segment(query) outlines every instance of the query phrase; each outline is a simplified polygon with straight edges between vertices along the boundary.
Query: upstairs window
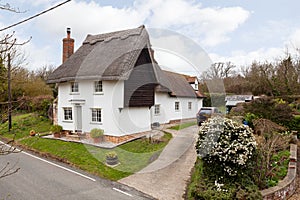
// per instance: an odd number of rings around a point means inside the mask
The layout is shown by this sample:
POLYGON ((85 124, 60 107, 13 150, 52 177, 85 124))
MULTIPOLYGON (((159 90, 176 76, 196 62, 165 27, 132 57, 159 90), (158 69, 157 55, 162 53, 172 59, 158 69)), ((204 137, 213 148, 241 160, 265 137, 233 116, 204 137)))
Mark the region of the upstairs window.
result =
POLYGON ((102 113, 100 108, 92 108, 92 122, 102 122, 102 113))
POLYGON ((72 108, 71 107, 62 108, 64 109, 64 120, 68 121, 72 121, 72 108))
POLYGON ((78 82, 72 82, 71 85, 71 92, 74 93, 78 93, 79 91, 79 89, 78 82))
POLYGON ((103 86, 102 81, 95 81, 94 84, 94 91, 95 93, 99 93, 103 92, 103 86))
POLYGON ((179 102, 175 102, 175 111, 179 111, 179 106, 180 106, 179 102))
POLYGON ((199 84, 195 83, 195 90, 198 90, 198 85, 199 84))

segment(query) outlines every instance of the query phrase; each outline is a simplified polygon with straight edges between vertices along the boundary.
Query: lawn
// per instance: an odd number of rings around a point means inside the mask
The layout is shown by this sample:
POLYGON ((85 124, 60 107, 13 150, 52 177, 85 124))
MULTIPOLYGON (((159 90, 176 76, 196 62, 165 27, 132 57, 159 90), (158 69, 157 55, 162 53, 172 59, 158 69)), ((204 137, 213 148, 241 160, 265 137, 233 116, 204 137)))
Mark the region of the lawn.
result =
POLYGON ((194 120, 193 122, 189 122, 178 124, 180 125, 175 125, 169 128, 175 130, 179 130, 192 126, 197 124, 194 120))
POLYGON ((8 122, 1 124, 0 125, 0 135, 6 138, 7 138, 11 139, 15 137, 16 140, 24 137, 29 136, 29 131, 34 130, 38 133, 42 133, 49 132, 49 127, 50 129, 51 124, 50 120, 45 117, 39 115, 34 113, 28 113, 26 114, 18 114, 13 116, 12 119, 12 128, 11 132, 8 132, 8 122))
MULTIPOLYGON (((140 170, 146 166, 151 162, 155 160, 172 137, 171 134, 165 133, 160 142, 154 143, 145 138, 138 139, 113 149, 104 149, 88 145, 70 142, 66 142, 58 140, 45 139, 37 136, 33 137, 29 137, 29 132, 33 129, 37 132, 42 133, 49 132, 51 124, 49 120, 45 118, 42 118, 35 114, 23 114, 25 115, 20 115, 13 118, 14 127, 13 131, 16 135, 16 140, 18 144, 24 145, 24 148, 38 151, 42 154, 50 154, 58 159, 71 164, 72 165, 95 175, 112 180, 118 180, 140 170), (113 151, 117 153, 120 163, 120 164, 113 168, 105 165, 105 156, 108 151, 113 151)), ((7 132, 7 123, 5 123, 0 125, 1 136, 7 138, 13 138, 13 134, 7 132)))

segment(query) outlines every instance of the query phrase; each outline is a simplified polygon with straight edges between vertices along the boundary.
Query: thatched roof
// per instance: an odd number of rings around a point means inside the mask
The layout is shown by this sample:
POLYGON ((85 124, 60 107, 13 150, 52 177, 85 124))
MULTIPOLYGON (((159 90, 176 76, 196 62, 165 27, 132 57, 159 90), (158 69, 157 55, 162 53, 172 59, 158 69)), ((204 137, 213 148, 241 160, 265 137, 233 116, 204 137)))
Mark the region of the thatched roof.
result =
POLYGON ((150 48, 149 36, 144 26, 137 27, 139 28, 96 35, 88 35, 80 48, 72 55, 50 75, 47 82, 50 83, 55 83, 69 81, 73 80, 88 79, 115 80, 127 80, 143 48, 150 48))

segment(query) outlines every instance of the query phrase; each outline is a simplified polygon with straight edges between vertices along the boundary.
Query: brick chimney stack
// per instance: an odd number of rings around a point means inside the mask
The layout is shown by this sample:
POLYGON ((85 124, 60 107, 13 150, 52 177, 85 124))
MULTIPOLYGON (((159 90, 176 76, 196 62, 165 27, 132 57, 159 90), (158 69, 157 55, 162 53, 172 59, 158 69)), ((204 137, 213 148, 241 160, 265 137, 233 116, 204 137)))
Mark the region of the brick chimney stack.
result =
POLYGON ((74 39, 71 38, 71 29, 69 28, 67 28, 67 37, 63 39, 63 49, 62 62, 64 63, 74 52, 74 39))

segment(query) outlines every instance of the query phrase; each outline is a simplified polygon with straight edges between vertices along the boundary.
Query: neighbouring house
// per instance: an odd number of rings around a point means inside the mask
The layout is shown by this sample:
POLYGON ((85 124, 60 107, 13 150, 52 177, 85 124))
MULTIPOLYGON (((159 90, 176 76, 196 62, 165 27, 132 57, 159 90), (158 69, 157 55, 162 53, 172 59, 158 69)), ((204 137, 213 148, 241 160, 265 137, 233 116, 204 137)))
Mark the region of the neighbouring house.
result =
POLYGON ((148 33, 144 25, 137 28, 96 35, 88 35, 79 49, 73 53, 74 49, 74 41, 70 36, 70 29, 67 29, 67 38, 63 39, 63 62, 48 78, 48 83, 56 83, 58 88, 57 109, 57 123, 62 126, 64 130, 70 130, 74 132, 88 132, 94 128, 99 128, 103 129, 107 138, 112 141, 116 138, 151 130, 151 124, 156 123, 163 124, 175 120, 194 118, 198 110, 202 105, 203 96, 199 93, 198 88, 193 88, 187 80, 187 76, 180 74, 161 70, 154 58, 154 51, 152 50, 148 33))
POLYGON ((232 108, 237 106, 238 103, 243 103, 252 101, 254 98, 254 96, 252 95, 229 95, 225 97, 225 98, 226 113, 229 113, 232 108))

